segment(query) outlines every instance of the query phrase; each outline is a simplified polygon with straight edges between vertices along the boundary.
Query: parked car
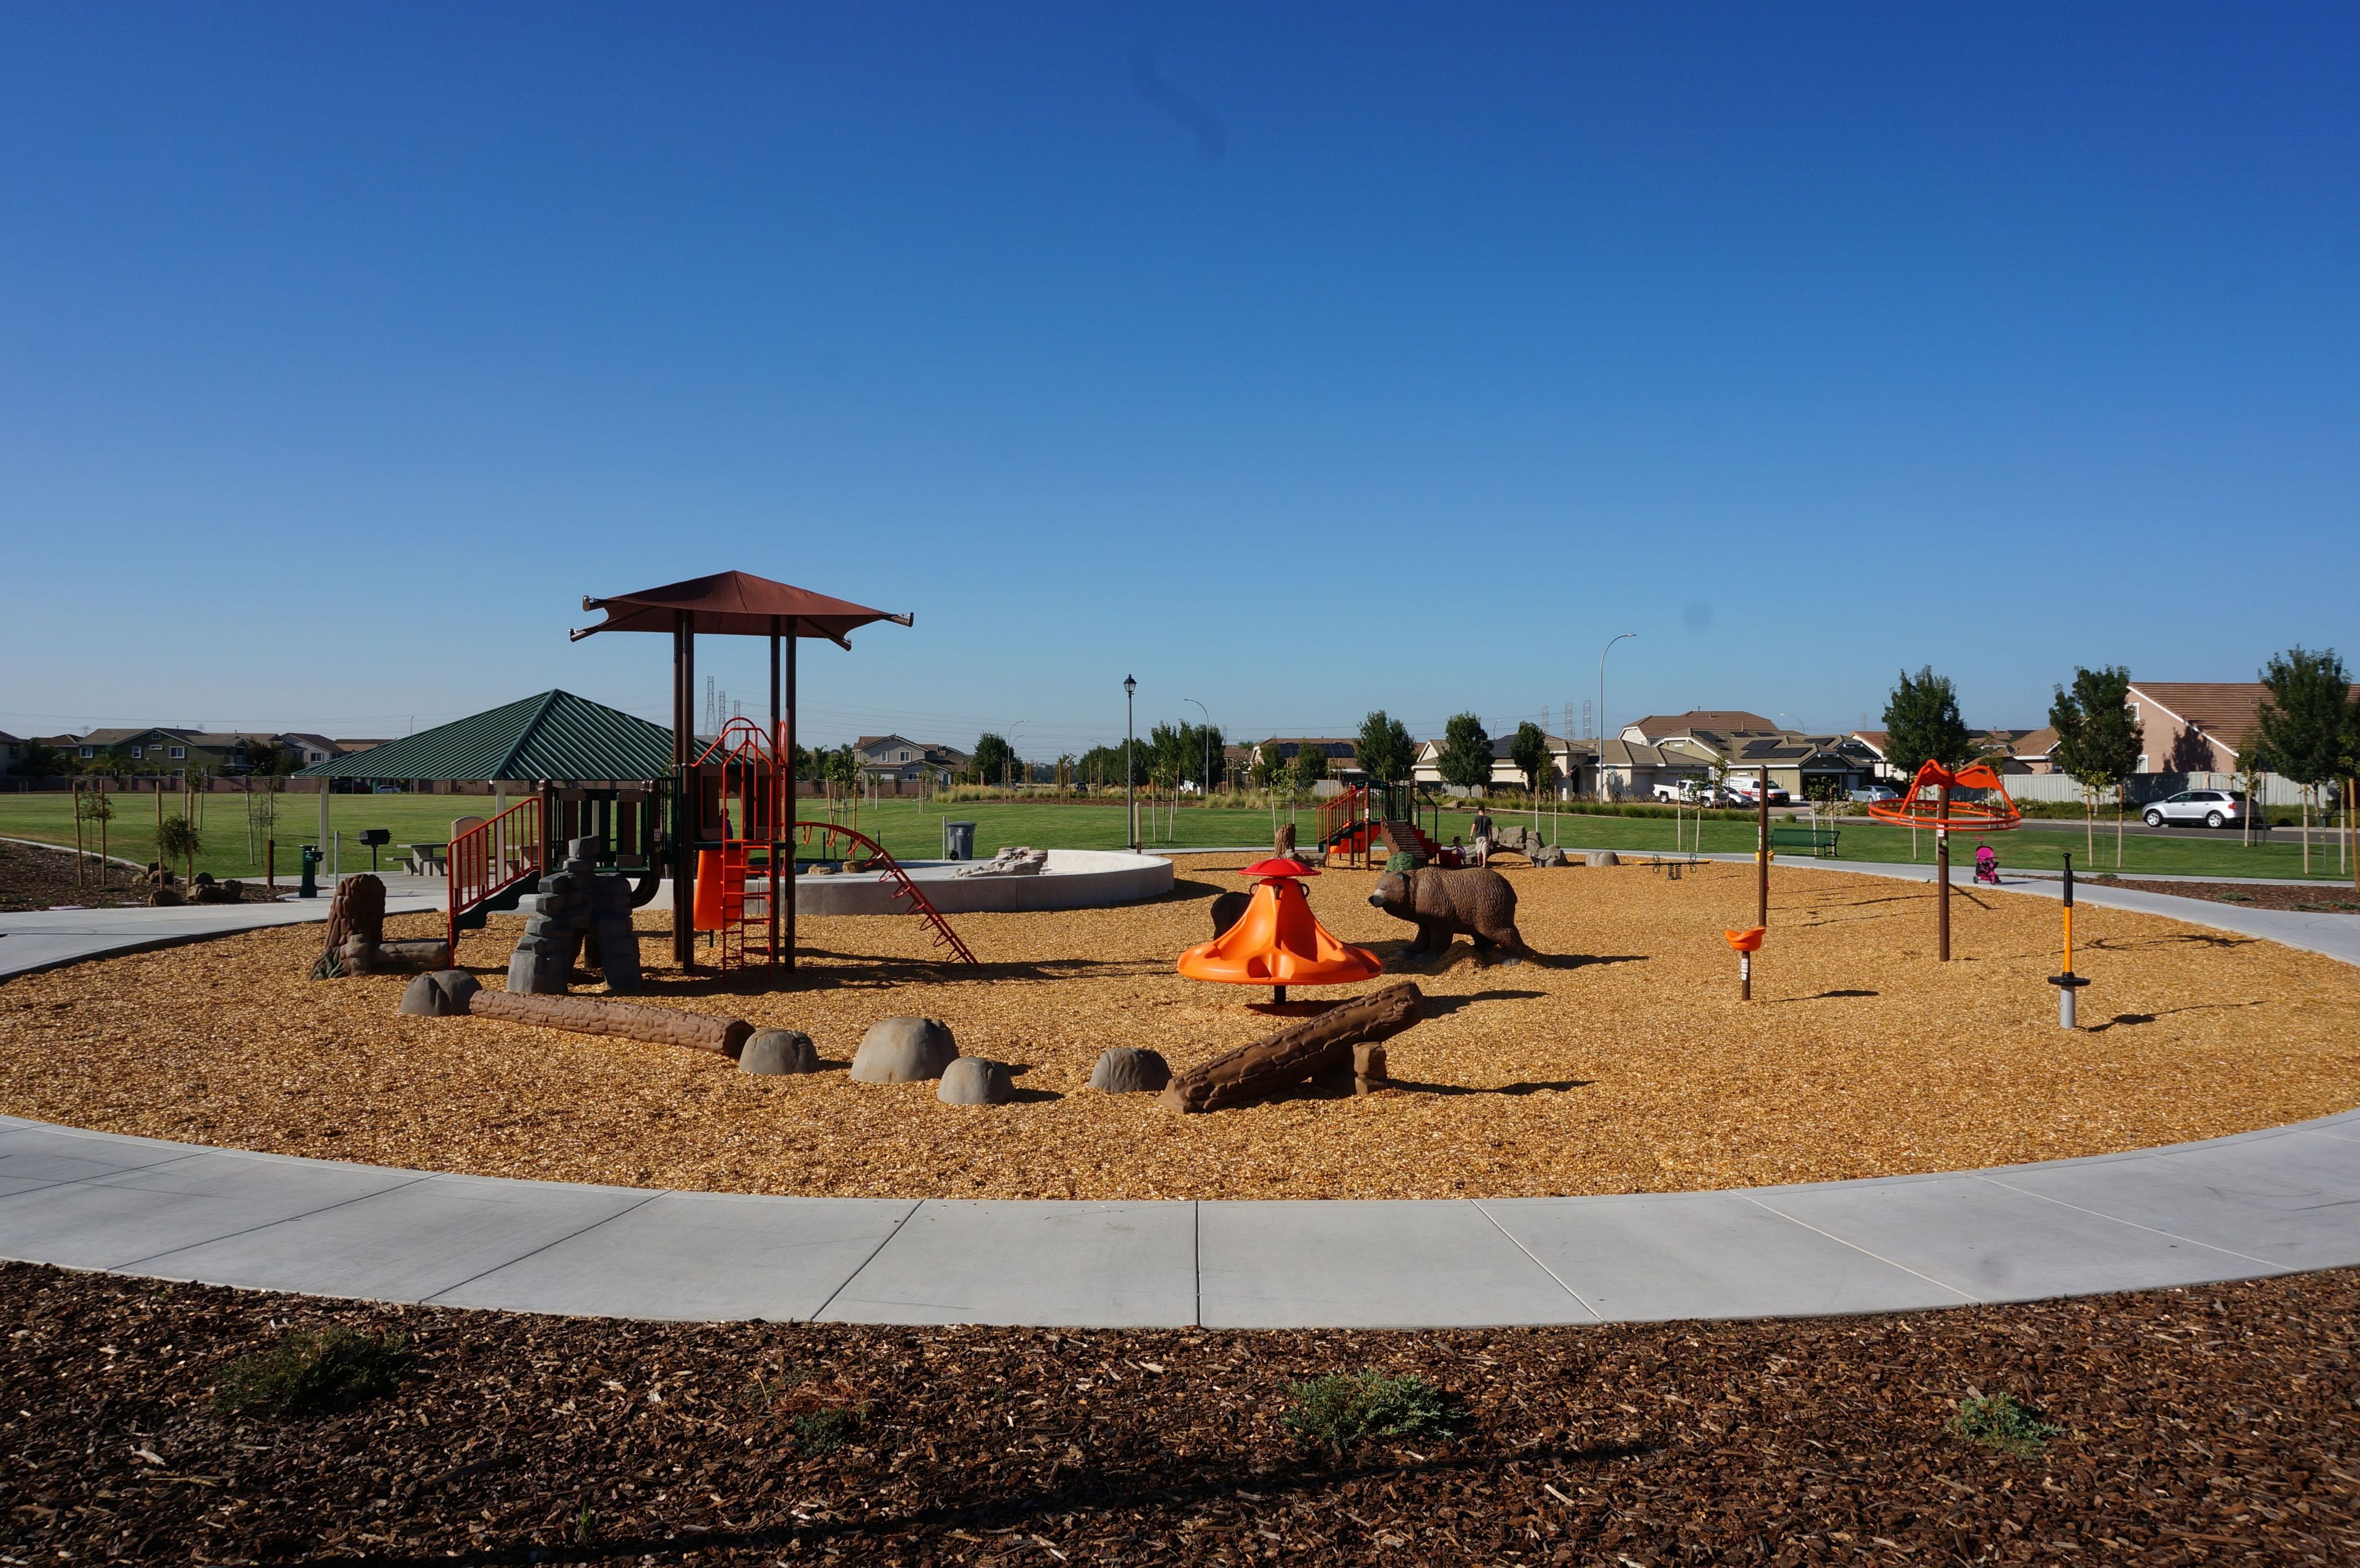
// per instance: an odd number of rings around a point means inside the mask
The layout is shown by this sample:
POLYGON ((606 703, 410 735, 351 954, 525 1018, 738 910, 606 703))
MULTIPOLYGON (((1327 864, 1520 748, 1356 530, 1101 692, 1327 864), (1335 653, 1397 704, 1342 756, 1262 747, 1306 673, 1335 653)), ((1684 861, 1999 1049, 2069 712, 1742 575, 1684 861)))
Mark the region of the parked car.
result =
POLYGON ((1889 785, 1874 784, 1869 786, 1854 788, 1847 791, 1847 800, 1860 803, 1879 803, 1894 801, 1900 798, 1898 790, 1889 785))
POLYGON ((1683 779, 1675 781, 1658 781, 1652 786, 1653 798, 1658 801, 1688 805, 1715 804, 1714 792, 1709 781, 1695 779, 1683 779))
MULTIPOLYGON (((1761 803, 1762 780, 1758 778, 1732 777, 1727 782, 1727 792, 1736 804, 1754 806, 1761 803)), ((1781 787, 1773 784, 1768 787, 1768 801, 1775 807, 1790 804, 1790 794, 1781 787)))
POLYGON ((2150 828, 2170 824, 2201 825, 2214 829, 2243 827, 2250 808, 2247 797, 2241 793, 2214 789, 2191 789, 2148 804, 2141 815, 2150 828))

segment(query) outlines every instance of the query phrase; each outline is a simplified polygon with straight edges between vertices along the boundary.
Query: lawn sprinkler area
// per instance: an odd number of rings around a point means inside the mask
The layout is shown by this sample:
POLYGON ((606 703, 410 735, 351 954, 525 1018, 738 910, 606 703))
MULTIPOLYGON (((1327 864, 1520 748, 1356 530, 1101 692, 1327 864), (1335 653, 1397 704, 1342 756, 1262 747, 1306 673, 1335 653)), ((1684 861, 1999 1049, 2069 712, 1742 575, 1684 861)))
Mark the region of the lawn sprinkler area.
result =
MULTIPOLYGON (((945 964, 911 918, 811 915, 801 931, 808 963, 780 990, 754 974, 685 976, 672 966, 661 913, 639 911, 644 1003, 808 1034, 821 1071, 765 1077, 711 1052, 486 1017, 402 1017, 403 975, 310 980, 319 928, 282 928, 106 960, 12 981, 0 995, 0 1112, 114 1132, 418 1169, 697 1190, 825 1195, 1058 1199, 1371 1198, 1561 1195, 1736 1187, 1980 1167, 2114 1151, 2266 1127, 2349 1109, 2360 1096, 2360 976, 2332 960, 2171 920, 2084 904, 2075 931, 2082 1028, 2057 1028, 2058 907, 2049 899, 1961 887, 1952 894, 1952 963, 1934 962, 1930 887, 1778 865, 1749 1001, 1739 1000, 1725 931, 1753 925, 1754 867, 1707 863, 1677 878, 1645 866, 1506 869, 1531 961, 1480 966, 1464 936, 1434 959, 1411 954, 1412 927, 1369 902, 1380 873, 1336 868, 1299 885, 1321 927, 1381 959, 1385 973, 1352 985, 1301 987, 1297 999, 1344 1000, 1412 980, 1426 996, 1421 1022, 1390 1038, 1382 1085, 1305 1085, 1274 1101, 1181 1116, 1150 1094, 1108 1094, 1087 1085, 1108 1047, 1152 1049, 1179 1074, 1271 1032, 1265 991, 1186 979, 1175 959, 1212 937, 1211 903, 1260 853, 1182 856, 1171 895, 1122 908, 961 915, 978 965, 945 964), (869 1026, 897 1015, 942 1019, 964 1054, 1008 1064, 1016 1094, 1005 1105, 947 1105, 933 1083, 855 1083, 846 1068, 869 1026)), ((501 988, 522 918, 499 915, 464 940, 459 960, 488 991, 501 988)), ((388 937, 436 935, 436 917, 393 917, 388 937)))

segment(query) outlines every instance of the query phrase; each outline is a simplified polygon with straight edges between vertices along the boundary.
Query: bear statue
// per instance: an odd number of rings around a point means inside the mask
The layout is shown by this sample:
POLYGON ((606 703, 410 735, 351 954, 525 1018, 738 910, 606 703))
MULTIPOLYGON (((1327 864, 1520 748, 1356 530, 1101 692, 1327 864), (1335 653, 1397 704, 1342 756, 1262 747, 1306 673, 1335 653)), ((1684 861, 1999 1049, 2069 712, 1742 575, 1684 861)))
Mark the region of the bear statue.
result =
POLYGON ((1396 855, 1370 895, 1369 903, 1417 926, 1419 934, 1408 950, 1415 954, 1438 954, 1446 951, 1455 934, 1465 933, 1471 939, 1479 964, 1511 963, 1535 956, 1524 941, 1515 924, 1516 892, 1499 872, 1482 868, 1456 869, 1416 865, 1413 856, 1396 855))
POLYGON ((1223 935, 1243 917, 1251 906, 1251 893, 1245 890, 1229 890, 1217 895, 1212 903, 1211 911, 1215 938, 1223 935))

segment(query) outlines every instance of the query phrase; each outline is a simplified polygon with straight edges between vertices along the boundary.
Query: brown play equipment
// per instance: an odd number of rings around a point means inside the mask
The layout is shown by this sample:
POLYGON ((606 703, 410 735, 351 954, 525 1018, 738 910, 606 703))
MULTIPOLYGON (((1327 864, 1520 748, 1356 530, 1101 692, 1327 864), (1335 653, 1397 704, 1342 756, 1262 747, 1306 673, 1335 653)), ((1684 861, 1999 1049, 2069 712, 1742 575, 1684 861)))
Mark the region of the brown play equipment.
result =
POLYGON ((1869 815, 1897 825, 1931 828, 1936 833, 1938 960, 1950 960, 1950 832, 1960 829, 1984 833, 2015 830, 2022 817, 1998 774, 1986 764, 1973 763, 1955 770, 1931 758, 1918 768, 1908 789, 1897 800, 1869 805, 1869 815), (1954 792, 1961 789, 1992 792, 1996 798, 1961 798, 1954 792))
POLYGON ((1183 976, 1217 983, 1272 985, 1274 1002, 1284 1003, 1288 985, 1347 985, 1378 975, 1383 967, 1374 953, 1335 939, 1312 915, 1299 879, 1320 874, 1306 864, 1294 859, 1270 858, 1248 866, 1239 874, 1259 879, 1250 906, 1234 925, 1210 942, 1187 949, 1176 963, 1183 976))
POLYGON ((713 933, 715 967, 727 972, 781 951, 776 944, 781 902, 790 906, 783 926, 791 933, 796 844, 820 840, 825 849, 840 848, 847 864, 861 864, 895 887, 895 900, 927 921, 933 942, 967 964, 977 963, 974 954, 921 888, 878 841, 839 823, 808 821, 789 822, 791 769, 780 768, 767 738, 754 723, 737 717, 699 757, 689 774, 691 820, 700 824, 692 907, 694 930, 713 933))
POLYGON ((737 1058, 754 1031, 743 1019, 595 996, 528 994, 485 988, 465 970, 445 970, 419 975, 407 987, 399 1010, 404 1014, 421 1016, 477 1016, 532 1026, 683 1046, 737 1058))
POLYGON ((1176 1075, 1161 1094, 1160 1104, 1181 1113, 1208 1112, 1252 1103, 1321 1074, 1339 1071, 1349 1060, 1354 1071, 1356 1093, 1366 1093, 1386 1085, 1383 1041, 1415 1025, 1422 1016, 1424 996, 1414 982, 1401 982, 1342 1004, 1176 1075))
MULTIPOLYGON (((604 631, 667 634, 672 638, 672 769, 670 831, 665 847, 673 883, 672 956, 684 971, 699 968, 695 922, 700 862, 726 878, 720 905, 730 935, 715 942, 716 967, 733 968, 760 963, 775 974, 794 966, 795 922, 794 836, 803 831, 847 833, 830 824, 796 824, 792 812, 798 642, 821 637, 849 649, 849 632, 881 621, 910 626, 912 615, 884 612, 741 572, 729 571, 624 594, 584 598, 585 610, 604 610, 605 621, 570 634, 574 641, 604 631), (694 641, 699 634, 769 637, 771 706, 767 727, 734 722, 729 735, 700 748, 695 735, 694 641), (767 888, 758 900, 746 890, 758 871, 767 888)), ((972 957, 905 877, 912 906, 969 963, 972 957)), ((876 859, 891 862, 871 840, 860 840, 876 859)))

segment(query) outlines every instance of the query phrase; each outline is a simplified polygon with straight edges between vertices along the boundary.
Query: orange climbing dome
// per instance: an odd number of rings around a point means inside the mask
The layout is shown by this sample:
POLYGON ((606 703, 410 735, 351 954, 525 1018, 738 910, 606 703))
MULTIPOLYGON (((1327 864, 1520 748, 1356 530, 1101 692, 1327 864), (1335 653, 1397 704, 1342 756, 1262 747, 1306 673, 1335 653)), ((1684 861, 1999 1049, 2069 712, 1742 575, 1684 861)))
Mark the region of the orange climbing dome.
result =
POLYGON ((1382 962, 1369 950, 1341 942, 1321 926, 1310 910, 1299 879, 1320 873, 1296 859, 1273 858, 1247 866, 1240 875, 1260 878, 1246 913, 1220 937, 1185 951, 1178 959, 1178 971, 1183 976, 1218 983, 1276 986, 1280 1001, 1289 985, 1343 985, 1381 975, 1382 962))

